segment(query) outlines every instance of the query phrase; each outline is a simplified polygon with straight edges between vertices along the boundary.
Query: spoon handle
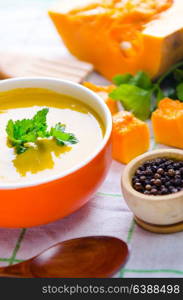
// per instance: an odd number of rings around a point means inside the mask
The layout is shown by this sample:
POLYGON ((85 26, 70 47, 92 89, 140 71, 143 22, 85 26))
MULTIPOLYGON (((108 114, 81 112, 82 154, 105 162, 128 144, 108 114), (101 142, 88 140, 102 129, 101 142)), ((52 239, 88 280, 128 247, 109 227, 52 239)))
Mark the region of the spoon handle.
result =
POLYGON ((21 263, 5 267, 1 267, 0 270, 0 277, 10 277, 25 278, 29 278, 33 277, 29 269, 29 264, 22 262, 24 263, 21 263))

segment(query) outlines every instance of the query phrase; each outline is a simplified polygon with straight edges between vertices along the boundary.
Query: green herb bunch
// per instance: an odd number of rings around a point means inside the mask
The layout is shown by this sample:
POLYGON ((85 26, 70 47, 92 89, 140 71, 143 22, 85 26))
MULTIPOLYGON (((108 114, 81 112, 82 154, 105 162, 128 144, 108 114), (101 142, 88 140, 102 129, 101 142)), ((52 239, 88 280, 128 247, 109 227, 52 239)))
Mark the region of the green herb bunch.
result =
POLYGON ((65 125, 58 123, 48 131, 48 127, 46 119, 49 109, 45 108, 36 113, 32 119, 26 119, 14 121, 13 120, 9 120, 7 125, 6 130, 8 136, 8 140, 13 147, 14 147, 17 154, 23 153, 30 147, 30 143, 36 143, 38 138, 47 138, 51 137, 55 139, 58 144, 62 146, 67 145, 76 144, 78 141, 74 134, 65 131, 65 125))
POLYGON ((167 72, 162 75, 157 81, 153 82, 148 74, 144 71, 140 71, 134 76, 128 73, 121 75, 116 75, 113 79, 114 83, 118 86, 109 95, 112 99, 121 101, 124 108, 125 109, 132 112, 135 116, 142 120, 145 120, 149 118, 151 114, 157 106, 159 101, 165 97, 176 99, 183 101, 183 62, 182 62, 175 65, 167 72))

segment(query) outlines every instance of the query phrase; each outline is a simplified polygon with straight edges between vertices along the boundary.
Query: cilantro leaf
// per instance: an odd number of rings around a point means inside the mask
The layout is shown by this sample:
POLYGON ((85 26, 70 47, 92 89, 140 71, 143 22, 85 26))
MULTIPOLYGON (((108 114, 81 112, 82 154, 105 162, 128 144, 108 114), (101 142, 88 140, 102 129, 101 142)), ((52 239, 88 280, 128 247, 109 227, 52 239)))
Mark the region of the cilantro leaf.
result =
POLYGON ((14 122, 13 120, 9 120, 6 129, 6 131, 8 135, 8 139, 11 144, 15 147, 17 154, 25 152, 27 149, 27 147, 23 145, 26 143, 35 142, 38 136, 37 135, 36 129, 35 129, 33 121, 29 119, 24 119, 20 121, 18 120, 14 122))
POLYGON ((148 91, 133 85, 125 84, 121 84, 118 88, 114 90, 110 93, 110 97, 116 100, 120 100, 122 103, 125 109, 132 112, 137 117, 142 120, 146 120, 150 116, 151 108, 151 102, 152 90, 148 91))
POLYGON ((47 130, 47 120, 46 120, 48 112, 50 111, 48 110, 50 109, 47 108, 43 109, 37 112, 36 114, 33 118, 34 125, 37 129, 38 136, 41 137, 46 137, 48 133, 47 130))
POLYGON ((130 73, 126 73, 122 75, 119 74, 115 76, 114 75, 113 82, 118 86, 122 84, 129 83, 129 82, 133 77, 130 73))
POLYGON ((119 75, 114 76, 113 81, 117 86, 120 86, 122 84, 128 84, 137 86, 144 89, 151 89, 153 85, 151 80, 149 76, 146 72, 142 71, 140 71, 134 76, 133 77, 130 73, 126 73, 122 75, 118 74, 119 75))
POLYGON ((13 147, 15 147, 16 153, 19 154, 24 152, 31 146, 27 143, 36 143, 38 138, 46 138, 51 137, 55 138, 59 145, 65 145, 74 144, 78 142, 75 136, 71 133, 65 132, 65 126, 60 123, 56 124, 56 126, 52 127, 50 131, 48 131, 48 127, 46 119, 48 114, 49 110, 48 108, 44 108, 36 113, 36 115, 32 119, 28 119, 18 120, 14 122, 13 120, 9 120, 7 124, 6 131, 8 136, 8 140, 13 147))
MULTIPOLYGON (((152 105, 152 98, 156 88, 157 91, 157 85, 153 84, 148 74, 140 70, 135 76, 130 75, 132 74, 127 73, 123 75, 118 75, 113 80, 118 82, 117 88, 112 91, 109 95, 112 99, 121 101, 122 104, 125 109, 134 113, 135 116, 142 120, 146 120, 150 116, 152 105)), ((158 90, 159 96, 160 98, 161 96, 158 90)))
POLYGON ((134 85, 143 89, 148 90, 152 88, 153 86, 152 82, 149 76, 146 72, 142 71, 138 71, 140 72, 136 72, 138 73, 130 79, 129 84, 134 85))
POLYGON ((65 125, 61 124, 62 123, 57 123, 54 128, 53 126, 50 131, 50 135, 55 138, 58 144, 61 145, 65 145, 76 144, 78 141, 74 135, 74 134, 66 132, 65 129, 65 125))

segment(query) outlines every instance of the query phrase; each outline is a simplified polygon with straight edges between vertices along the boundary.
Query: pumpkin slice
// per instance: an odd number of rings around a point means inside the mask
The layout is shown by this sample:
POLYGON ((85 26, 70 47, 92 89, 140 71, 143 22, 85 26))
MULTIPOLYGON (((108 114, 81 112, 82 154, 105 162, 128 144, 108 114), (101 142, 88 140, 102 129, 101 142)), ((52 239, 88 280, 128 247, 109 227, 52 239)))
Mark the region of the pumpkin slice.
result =
POLYGON ((83 85, 88 88, 95 92, 104 100, 108 107, 111 112, 112 115, 118 112, 118 106, 117 101, 114 100, 109 97, 108 95, 115 87, 114 85, 104 86, 99 86, 89 82, 84 82, 83 85))
POLYGON ((170 98, 165 98, 159 102, 158 109, 152 113, 152 121, 155 138, 157 143, 159 143, 183 149, 183 103, 177 100, 177 101, 169 99, 170 98))
POLYGON ((114 159, 120 162, 125 164, 127 163, 137 156, 147 151, 148 151, 150 142, 150 136, 149 129, 146 123, 136 118, 131 112, 121 111, 114 115, 113 118, 112 144, 112 154, 114 159))
POLYGON ((48 12, 65 44, 72 54, 83 60, 87 61, 93 64, 97 70, 101 72, 105 77, 111 80, 114 75, 127 72, 134 74, 139 70, 145 70, 153 79, 165 71, 173 64, 177 61, 183 58, 183 0, 85 0, 59 0, 57 6, 48 12))

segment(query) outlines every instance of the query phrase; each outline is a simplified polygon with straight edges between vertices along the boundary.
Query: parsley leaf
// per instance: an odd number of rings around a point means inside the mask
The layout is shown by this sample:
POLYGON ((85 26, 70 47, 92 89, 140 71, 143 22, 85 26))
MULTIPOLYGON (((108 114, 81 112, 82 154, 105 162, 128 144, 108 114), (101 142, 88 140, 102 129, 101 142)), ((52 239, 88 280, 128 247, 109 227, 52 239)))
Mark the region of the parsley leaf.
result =
POLYGON ((54 137, 59 145, 65 145, 76 144, 78 141, 75 136, 74 134, 65 132, 65 125, 59 123, 55 125, 57 126, 51 128, 50 133, 51 136, 54 137))
POLYGON ((153 84, 149 76, 146 72, 142 71, 138 71, 140 72, 136 72, 138 73, 130 79, 129 84, 139 87, 145 90, 149 90, 153 88, 153 84))
POLYGON ((35 116, 33 118, 34 126, 36 127, 38 136, 43 138, 47 136, 48 135, 49 135, 47 131, 47 120, 46 120, 48 112, 50 111, 48 110, 50 109, 46 108, 44 109, 43 109, 37 112, 35 116))
POLYGON ((113 82, 118 86, 120 86, 122 84, 129 83, 130 79, 134 78, 133 77, 130 73, 126 73, 122 75, 119 74, 115 76, 114 75, 113 82))
POLYGON ((118 86, 119 86, 122 84, 127 84, 136 86, 146 90, 151 89, 153 86, 152 82, 149 76, 146 72, 142 71, 140 71, 134 76, 133 77, 130 73, 126 73, 122 75, 117 75, 113 78, 113 82, 118 86))
POLYGON ((114 78, 114 82, 118 83, 117 88, 112 91, 109 95, 112 99, 121 101, 122 104, 125 109, 134 113, 135 116, 142 120, 147 120, 150 116, 152 105, 152 100, 155 89, 158 94, 158 98, 164 97, 157 88, 156 84, 153 84, 148 74, 142 71, 140 71, 134 76, 128 73, 123 75, 118 75, 114 78))
POLYGON ((131 85, 127 84, 123 84, 118 87, 118 88, 114 90, 110 93, 110 97, 116 100, 120 100, 122 102, 123 106, 126 110, 131 111, 137 117, 142 120, 146 120, 150 116, 151 108, 151 101, 152 91, 150 90, 145 90, 136 86, 131 85))
POLYGON ((13 120, 9 120, 7 125, 6 130, 8 136, 8 140, 13 147, 15 147, 16 153, 19 154, 24 152, 30 147, 29 143, 36 143, 38 138, 46 138, 51 137, 55 138, 59 145, 65 145, 74 144, 78 142, 75 136, 71 133, 65 133, 65 126, 60 123, 56 124, 56 126, 52 127, 50 131, 48 131, 48 126, 46 120, 49 109, 45 108, 36 113, 36 115, 31 119, 26 119, 14 121, 13 120))

